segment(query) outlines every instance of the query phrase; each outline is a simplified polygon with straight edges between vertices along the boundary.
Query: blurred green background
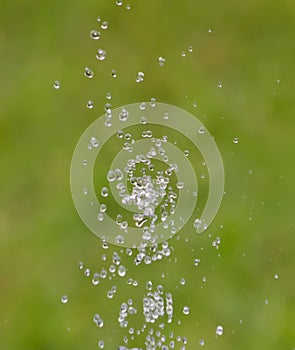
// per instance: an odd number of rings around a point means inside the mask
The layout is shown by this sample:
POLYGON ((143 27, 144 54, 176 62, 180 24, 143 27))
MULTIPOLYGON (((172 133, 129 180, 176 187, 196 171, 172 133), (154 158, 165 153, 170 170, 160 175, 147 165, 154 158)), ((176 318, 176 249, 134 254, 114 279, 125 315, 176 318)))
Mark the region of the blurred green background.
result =
MULTIPOLYGON (((121 344, 122 331, 116 322, 119 304, 130 297, 140 301, 144 292, 143 283, 149 278, 164 285, 165 290, 173 293, 176 316, 171 328, 176 334, 188 336, 187 349, 201 349, 200 339, 205 339, 205 349, 295 349, 294 221, 295 129, 294 116, 295 4, 292 0, 206 1, 187 0, 179 1, 157 0, 128 2, 132 8, 126 10, 126 0, 120 8, 113 1, 14 1, 2 0, 0 4, 0 45, 1 49, 0 120, 1 193, 0 200, 0 350, 49 349, 96 349, 98 340, 104 339, 106 349, 114 349, 121 344), (215 138, 224 160, 226 179, 226 192, 219 214, 205 234, 196 237, 188 226, 177 239, 170 240, 175 250, 172 259, 137 268, 128 262, 129 275, 139 281, 139 287, 128 286, 124 280, 94 287, 78 268, 79 260, 93 272, 102 268, 101 254, 109 255, 119 248, 113 247, 104 252, 98 239, 86 229, 76 212, 70 195, 69 172, 72 153, 81 134, 91 122, 104 113, 107 92, 111 92, 113 107, 155 98, 159 101, 179 106, 196 115, 208 128, 215 138), (110 25, 99 41, 90 40, 89 30, 99 29, 98 15, 110 25), (101 329, 97 329, 91 318, 97 312, 103 316, 106 325, 101 329), (105 62, 96 61, 95 52, 100 46, 108 52, 105 62), (107 300, 106 291, 115 283, 119 289, 113 300, 107 300), (96 75, 90 80, 83 76, 84 67, 92 67, 96 75), (133 80, 139 70, 145 73, 145 80, 138 85, 133 80), (212 247, 212 241, 218 236, 222 239, 219 250, 212 247), (216 339, 215 327, 223 324, 224 334, 216 339), (190 305, 190 316, 181 315, 182 305, 190 305), (59 300, 64 293, 69 296, 69 303, 64 305, 59 300), (161 68, 157 61, 159 56, 165 57, 167 63, 161 68), (94 109, 86 109, 87 100, 94 100, 94 109), (201 258, 200 267, 193 266, 193 258, 201 258), (54 80, 60 80, 60 90, 53 88, 54 80), (110 76, 113 68, 119 73, 116 79, 110 76), (181 287, 179 280, 186 277, 186 285, 181 287), (193 53, 188 52, 189 45, 193 47, 193 53), (232 143, 236 136, 239 144, 232 143)), ((132 345, 144 347, 143 337, 132 345)))

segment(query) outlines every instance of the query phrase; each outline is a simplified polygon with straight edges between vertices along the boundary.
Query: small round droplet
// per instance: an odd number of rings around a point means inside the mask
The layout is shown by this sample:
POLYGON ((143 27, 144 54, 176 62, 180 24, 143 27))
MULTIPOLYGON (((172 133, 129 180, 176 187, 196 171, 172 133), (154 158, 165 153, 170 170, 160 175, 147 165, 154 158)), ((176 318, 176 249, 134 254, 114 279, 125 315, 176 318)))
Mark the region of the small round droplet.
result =
POLYGON ((213 34, 211 33, 213 32, 211 28, 209 28, 208 31, 209 34, 213 34))
POLYGON ((117 76, 117 72, 114 68, 111 72, 111 76, 114 78, 118 77, 117 76))
POLYGON ((238 144, 239 140, 238 138, 234 138, 233 141, 234 144, 238 144))
POLYGON ((116 0, 116 5, 118 6, 122 6, 123 5, 123 1, 121 0, 116 0))
POLYGON ((188 306, 184 306, 183 309, 183 313, 184 315, 188 315, 190 312, 190 308, 188 306))
POLYGON ((101 27, 104 31, 105 30, 108 28, 108 22, 107 21, 103 21, 101 25, 101 27))
POLYGON ((118 274, 120 277, 124 277, 126 274, 126 268, 122 265, 120 265, 118 269, 118 274))
POLYGON ((101 194, 103 197, 107 197, 109 193, 109 191, 107 187, 103 187, 101 190, 101 194))
POLYGON ((165 58, 161 56, 158 58, 158 62, 161 67, 164 66, 165 62, 165 58))
POLYGON ((55 81, 53 87, 54 85, 54 89, 57 89, 55 90, 60 89, 60 84, 58 80, 55 81))
POLYGON ((216 330, 216 334, 217 336, 221 336, 223 333, 223 326, 219 325, 220 326, 217 326, 216 330))
POLYGON ((205 128, 204 127, 200 127, 198 131, 199 134, 204 134, 205 132, 205 128))
POLYGON ((98 49, 97 51, 96 58, 100 61, 102 61, 106 59, 106 51, 103 49, 98 49))
POLYGON ((143 81, 144 79, 144 72, 141 72, 141 71, 137 73, 137 77, 135 78, 135 82, 139 83, 143 81))
POLYGON ((193 52, 193 48, 194 47, 190 46, 189 45, 188 52, 192 53, 193 52))
POLYGON ((98 343, 98 348, 100 349, 104 349, 104 341, 100 340, 98 343))
POLYGON ((204 339, 200 339, 199 344, 202 346, 204 346, 205 342, 204 339))
POLYGON ((94 105, 94 102, 90 100, 86 103, 88 104, 85 106, 89 109, 93 109, 94 105))
POLYGON ((100 32, 95 30, 91 30, 90 35, 90 37, 94 40, 99 40, 101 38, 101 34, 100 32))
POLYGON ((115 181, 117 177, 115 172, 111 170, 109 172, 108 170, 107 179, 110 183, 111 182, 115 181))
POLYGON ((222 82, 218 82, 217 86, 219 87, 217 88, 222 88, 223 87, 223 83, 222 82))
POLYGON ((94 73, 90 68, 86 67, 84 71, 84 76, 91 79, 92 77, 93 79, 94 73))
POLYGON ((279 276, 276 272, 276 274, 274 274, 274 278, 277 279, 279 278, 279 276))
POLYGON ((110 92, 109 91, 106 95, 106 99, 109 100, 113 99, 112 98, 112 96, 110 92))
POLYGON ((68 303, 68 296, 67 295, 63 295, 61 298, 61 302, 64 304, 68 303))

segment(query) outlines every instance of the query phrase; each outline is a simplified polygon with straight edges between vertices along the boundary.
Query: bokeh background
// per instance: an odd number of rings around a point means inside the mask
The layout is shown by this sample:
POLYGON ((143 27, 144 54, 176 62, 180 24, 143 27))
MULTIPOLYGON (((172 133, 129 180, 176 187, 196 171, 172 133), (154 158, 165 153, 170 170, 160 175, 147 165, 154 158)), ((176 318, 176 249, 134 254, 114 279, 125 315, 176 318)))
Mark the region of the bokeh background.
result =
MULTIPOLYGON (((2 0, 0 4, 0 160, 0 350, 49 349, 96 349, 98 340, 105 340, 105 349, 114 349, 121 344, 122 331, 115 322, 120 302, 131 297, 139 302, 144 292, 143 283, 150 278, 173 293, 175 301, 175 321, 169 329, 188 338, 187 349, 201 349, 200 339, 204 339, 206 349, 248 349, 295 350, 294 218, 295 132, 294 82, 295 42, 295 2, 290 0, 208 1, 185 0, 181 1, 156 0, 133 1, 117 6, 114 0, 13 1, 2 0), (117 247, 104 251, 99 241, 82 223, 75 210, 70 193, 69 172, 72 153, 81 134, 91 122, 104 113, 107 92, 111 92, 113 107, 155 98, 159 101, 179 106, 196 115, 208 128, 214 136, 223 157, 226 176, 226 192, 219 214, 205 234, 198 236, 187 226, 178 239, 170 240, 175 250, 172 259, 137 268, 126 257, 130 275, 139 281, 139 287, 128 286, 125 279, 116 282, 119 291, 112 301, 106 298, 106 292, 113 283, 94 287, 78 268, 79 260, 93 272, 102 268, 102 254, 110 255, 117 247), (98 15, 110 25, 98 42, 89 38, 90 29, 99 29, 98 15), (97 312, 103 316, 106 325, 101 329, 97 329, 91 318, 97 312), (99 46, 107 50, 107 59, 101 63, 96 60, 95 51, 99 46), (90 80, 83 76, 84 67, 92 67, 96 75, 90 80), (145 72, 145 80, 137 85, 134 80, 138 71, 145 72), (215 327, 220 324, 224 327, 224 335, 215 338, 215 327), (189 317, 181 314, 182 305, 189 305, 191 309, 189 317), (217 236, 221 238, 219 250, 211 246, 217 236), (165 57, 167 63, 161 68, 157 61, 159 56, 165 57), (63 293, 69 296, 69 302, 63 305, 60 300, 63 293), (94 109, 86 109, 87 100, 94 100, 94 109), (54 80, 60 80, 60 90, 53 89, 54 80), (202 259, 198 268, 192 264, 195 258, 202 259), (186 278, 186 286, 179 285, 180 278, 186 278), (112 69, 117 70, 117 79, 111 77, 112 69)), ((144 347, 143 337, 134 346, 144 347)))

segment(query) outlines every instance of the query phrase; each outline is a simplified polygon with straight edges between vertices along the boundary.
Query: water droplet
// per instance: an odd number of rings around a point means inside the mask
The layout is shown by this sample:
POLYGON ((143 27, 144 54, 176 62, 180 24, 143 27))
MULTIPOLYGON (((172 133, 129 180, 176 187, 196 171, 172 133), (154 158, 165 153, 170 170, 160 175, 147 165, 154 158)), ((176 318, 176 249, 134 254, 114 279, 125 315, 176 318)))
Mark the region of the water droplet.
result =
POLYGON ((217 83, 218 88, 222 88, 223 86, 222 82, 218 82, 218 85, 217 83))
POLYGON ((88 189, 85 187, 84 189, 83 187, 82 193, 85 195, 89 194, 88 193, 88 189))
POLYGON ((185 57, 186 56, 186 52, 184 51, 182 51, 181 54, 182 57, 185 57))
POLYGON ((98 344, 98 348, 100 349, 104 349, 104 341, 103 340, 99 340, 98 344))
POLYGON ((121 121, 125 121, 127 120, 129 115, 128 111, 124 108, 122 108, 121 112, 119 114, 119 120, 121 121))
POLYGON ((279 278, 279 276, 276 272, 276 274, 274 274, 274 278, 277 279, 279 278))
POLYGON ((96 148, 99 146, 99 142, 98 141, 95 137, 91 137, 90 142, 91 145, 96 148))
POLYGON ((120 265, 118 269, 118 274, 120 277, 124 277, 126 274, 126 268, 122 265, 120 265))
POLYGON ((199 134, 204 134, 205 132, 205 128, 204 127, 200 127, 198 131, 199 134))
POLYGON ((213 34, 211 33, 213 32, 211 28, 209 28, 208 31, 209 34, 213 34))
POLYGON ((90 35, 91 38, 95 40, 99 40, 101 38, 101 34, 100 32, 95 30, 91 30, 90 35))
POLYGON ((100 22, 101 21, 101 17, 97 17, 97 21, 100 22))
POLYGON ((104 324, 104 322, 102 318, 101 318, 99 314, 95 314, 93 318, 93 322, 96 323, 97 327, 102 328, 104 324))
POLYGON ((182 189, 184 187, 184 183, 182 182, 177 182, 177 185, 176 185, 178 189, 182 189))
POLYGON ((53 87, 54 85, 54 89, 59 89, 60 88, 60 84, 58 80, 55 81, 53 87))
POLYGON ((101 61, 105 60, 106 56, 106 52, 105 50, 100 48, 100 49, 97 50, 96 58, 100 61, 101 61))
POLYGON ((234 144, 238 144, 239 140, 238 138, 234 138, 233 141, 234 144))
POLYGON ((217 326, 216 330, 216 334, 217 336, 221 336, 223 333, 223 326, 219 325, 220 326, 217 326))
POLYGON ((196 258, 195 260, 194 258, 194 266, 198 266, 200 262, 200 259, 196 258))
POLYGON ((164 66, 165 62, 166 61, 164 57, 160 56, 158 59, 158 62, 161 67, 164 66))
POLYGON ((108 28, 108 22, 107 21, 103 21, 101 25, 101 27, 104 31, 105 30, 108 28))
POLYGON ((200 339, 199 344, 202 346, 204 346, 205 342, 204 339, 200 339))
POLYGON ((181 285, 185 285, 186 283, 186 282, 185 278, 181 278, 180 281, 180 282, 181 285))
POLYGON ((88 101, 86 106, 88 107, 86 108, 93 109, 94 105, 94 102, 90 100, 88 101))
POLYGON ((110 92, 109 91, 106 95, 106 99, 109 100, 113 99, 112 98, 112 96, 110 92))
POLYGON ((156 107, 156 98, 152 97, 150 101, 150 106, 152 107, 156 107))
POLYGON ((109 172, 108 170, 107 179, 109 182, 112 182, 116 180, 116 175, 114 171, 110 170, 109 172))
POLYGON ((190 308, 188 306, 184 306, 183 309, 183 313, 184 315, 188 315, 190 312, 190 308))
POLYGON ((118 6, 122 6, 123 5, 123 1, 121 0, 116 0, 116 5, 118 6))
POLYGON ((97 217, 98 219, 98 221, 102 222, 104 220, 104 216, 103 213, 99 213, 97 217))
POLYGON ((117 72, 114 68, 111 72, 111 76, 114 78, 118 77, 117 76, 117 72))
POLYGON ((137 73, 137 77, 135 78, 135 82, 138 83, 142 82, 144 79, 144 73, 140 71, 140 72, 137 73))
POLYGON ((108 197, 109 193, 109 191, 107 187, 102 187, 101 191, 101 195, 104 197, 108 197))
POLYGON ((64 304, 68 303, 68 296, 67 295, 63 295, 61 298, 61 302, 64 304))
POLYGON ((194 47, 190 46, 189 45, 188 52, 192 53, 193 52, 193 48, 194 47))
POLYGON ((131 5, 129 4, 126 5, 126 10, 130 10, 131 9, 131 5))
POLYGON ((92 77, 93 79, 94 73, 90 68, 86 67, 84 71, 84 76, 91 79, 92 77))

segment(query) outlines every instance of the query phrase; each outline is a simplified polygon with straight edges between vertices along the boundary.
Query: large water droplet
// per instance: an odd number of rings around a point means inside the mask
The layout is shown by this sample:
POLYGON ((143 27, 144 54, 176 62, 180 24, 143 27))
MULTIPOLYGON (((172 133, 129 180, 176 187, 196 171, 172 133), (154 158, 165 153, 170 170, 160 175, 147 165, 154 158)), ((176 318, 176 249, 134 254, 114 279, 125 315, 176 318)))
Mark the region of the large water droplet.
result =
POLYGON ((91 38, 95 40, 99 40, 101 38, 101 34, 100 32, 95 30, 91 30, 90 35, 91 38))
POLYGON ((94 74, 94 73, 90 68, 86 67, 84 71, 84 76, 86 76, 88 78, 93 78, 94 74))
POLYGON ((100 48, 100 49, 97 50, 96 58, 100 61, 102 61, 106 59, 106 52, 105 50, 100 48))
POLYGON ((219 325, 218 327, 217 325, 216 331, 216 335, 221 336, 223 333, 223 326, 219 325))

